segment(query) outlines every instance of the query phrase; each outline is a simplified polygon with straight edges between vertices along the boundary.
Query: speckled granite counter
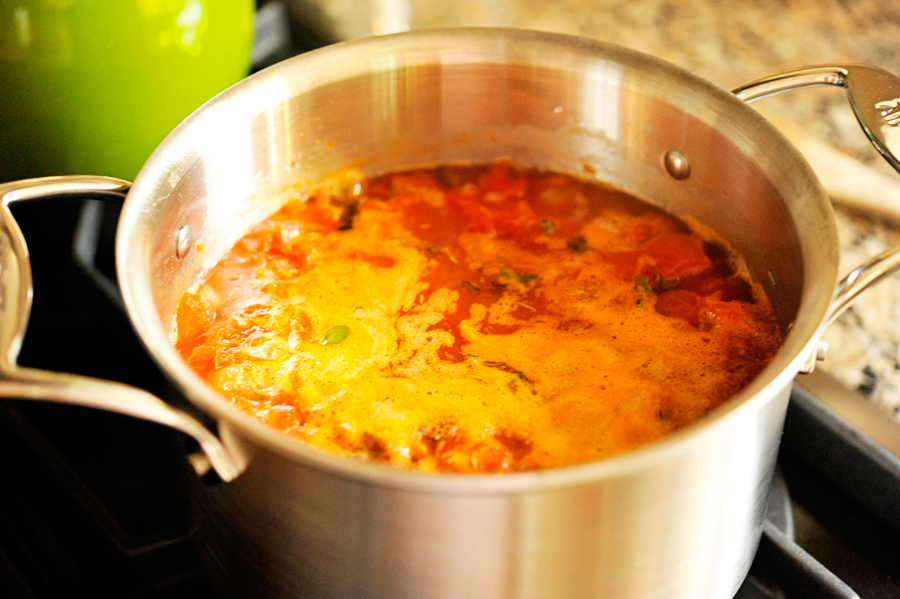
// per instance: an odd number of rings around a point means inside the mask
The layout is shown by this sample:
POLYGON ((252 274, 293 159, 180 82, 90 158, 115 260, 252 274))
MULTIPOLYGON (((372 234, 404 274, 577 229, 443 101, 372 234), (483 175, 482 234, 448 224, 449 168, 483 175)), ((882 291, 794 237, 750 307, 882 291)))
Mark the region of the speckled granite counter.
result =
MULTIPOLYGON (((511 26, 580 35, 630 47, 675 63, 728 89, 754 78, 790 68, 822 63, 863 62, 900 74, 900 4, 895 0, 738 0, 726 3, 698 0, 499 0, 492 2, 468 0, 315 0, 339 38, 344 39, 395 29, 446 26, 511 26)), ((868 292, 826 332, 831 353, 821 367, 890 410, 900 419, 900 276, 896 276, 868 292)), ((842 91, 836 88, 813 88, 763 100, 756 107, 779 122, 789 123, 838 148, 880 172, 900 178, 873 150, 860 130, 842 91)), ((900 243, 899 226, 840 206, 836 207, 842 254, 842 274, 891 244, 900 243)))

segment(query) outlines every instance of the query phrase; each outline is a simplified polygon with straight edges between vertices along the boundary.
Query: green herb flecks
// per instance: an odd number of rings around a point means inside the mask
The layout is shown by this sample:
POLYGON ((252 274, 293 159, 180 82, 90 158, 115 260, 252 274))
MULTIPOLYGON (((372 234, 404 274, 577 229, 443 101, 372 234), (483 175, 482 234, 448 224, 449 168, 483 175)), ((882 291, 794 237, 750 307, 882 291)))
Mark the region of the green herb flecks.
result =
POLYGON ((661 285, 660 285, 663 292, 670 291, 678 289, 678 283, 679 282, 665 279, 662 279, 661 285))
POLYGON ((340 325, 330 329, 325 333, 321 342, 322 345, 330 345, 339 344, 347 338, 350 332, 348 326, 340 325))
POLYGON ((635 277, 635 282, 634 289, 640 293, 641 292, 645 293, 648 295, 654 295, 655 293, 652 287, 645 277, 638 273, 635 277))
POLYGON ((500 282, 503 286, 511 282, 517 282, 523 285, 527 285, 532 281, 538 278, 539 275, 527 273, 517 273, 505 268, 498 273, 498 278, 502 280, 500 282))
POLYGON ((574 253, 580 253, 586 251, 589 247, 587 240, 582 236, 577 236, 569 241, 567 244, 567 249, 574 253))
POLYGON ((546 235, 552 235, 556 233, 558 229, 554 223, 547 219, 543 219, 540 221, 540 225, 543 231, 546 235))
POLYGON ((641 306, 646 298, 654 296, 656 293, 649 281, 641 274, 636 274, 634 288, 637 293, 638 291, 639 296, 635 302, 635 306, 641 306))
POLYGON ((359 206, 357 201, 354 201, 344 206, 338 222, 339 225, 338 230, 343 231, 352 230, 354 220, 359 212, 359 206))

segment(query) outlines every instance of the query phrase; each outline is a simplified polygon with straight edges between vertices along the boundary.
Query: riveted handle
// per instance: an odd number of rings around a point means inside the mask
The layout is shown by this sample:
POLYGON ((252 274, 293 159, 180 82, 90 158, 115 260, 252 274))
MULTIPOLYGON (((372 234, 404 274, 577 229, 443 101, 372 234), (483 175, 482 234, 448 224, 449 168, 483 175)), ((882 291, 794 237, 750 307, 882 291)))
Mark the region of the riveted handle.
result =
MULTIPOLYGON (((752 81, 732 90, 737 97, 748 102, 787 91, 811 86, 832 85, 846 88, 849 101, 860 125, 872 144, 894 169, 900 171, 900 79, 888 72, 873 66, 852 64, 817 66, 783 72, 752 81)), ((852 270, 836 287, 824 319, 816 334, 816 339, 821 339, 824 329, 859 298, 861 294, 886 277, 900 270, 900 245, 887 249, 852 270)), ((812 352, 801 372, 813 372, 817 359, 824 359, 824 352, 812 352)))
POLYGON ((225 482, 235 479, 246 468, 246 460, 234 457, 240 452, 231 451, 210 431, 193 417, 145 391, 125 384, 81 376, 21 367, 17 363, 31 308, 32 294, 32 281, 29 257, 24 238, 9 209, 10 204, 29 200, 70 198, 77 199, 95 198, 123 201, 131 183, 106 177, 50 177, 0 184, 0 397, 60 402, 111 411, 162 424, 191 436, 200 444, 203 456, 190 456, 191 463, 198 474, 204 474, 211 468, 225 482))

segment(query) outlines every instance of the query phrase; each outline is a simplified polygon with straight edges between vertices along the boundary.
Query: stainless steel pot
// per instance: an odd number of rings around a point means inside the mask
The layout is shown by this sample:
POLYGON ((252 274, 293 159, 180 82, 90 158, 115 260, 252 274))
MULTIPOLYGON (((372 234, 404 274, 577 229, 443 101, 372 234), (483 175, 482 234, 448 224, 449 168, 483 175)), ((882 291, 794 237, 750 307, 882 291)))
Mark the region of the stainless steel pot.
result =
POLYGON ((159 421, 196 437, 205 453, 191 458, 199 473, 212 466, 227 485, 197 485, 201 552, 224 593, 238 596, 410 598, 731 598, 742 581, 756 550, 792 379, 815 365, 823 329, 858 293, 899 266, 896 248, 862 266, 837 287, 838 244, 830 202, 805 161, 777 130, 741 100, 808 84, 844 85, 867 132, 895 166, 900 81, 870 66, 820 67, 767 78, 732 94, 660 60, 598 42, 543 33, 486 29, 424 31, 339 44, 289 60, 247 79, 209 102, 172 132, 148 161, 133 184, 96 177, 33 180, 0 186, 4 207, 15 201, 50 196, 127 196, 119 225, 116 258, 121 289, 133 324, 149 351, 188 399, 216 423, 216 434, 153 396, 123 385, 20 368, 15 363, 30 304, 30 274, 24 242, 7 209, 2 212, 0 396, 79 403, 159 421), (403 167, 458 161, 479 162, 501 159, 609 182, 679 215, 695 217, 731 241, 769 294, 785 337, 784 347, 758 379, 712 416, 663 441, 619 457, 558 470, 497 476, 427 475, 326 455, 257 423, 205 385, 180 358, 169 342, 174 304, 249 226, 277 208, 287 187, 352 165, 371 175, 403 167))

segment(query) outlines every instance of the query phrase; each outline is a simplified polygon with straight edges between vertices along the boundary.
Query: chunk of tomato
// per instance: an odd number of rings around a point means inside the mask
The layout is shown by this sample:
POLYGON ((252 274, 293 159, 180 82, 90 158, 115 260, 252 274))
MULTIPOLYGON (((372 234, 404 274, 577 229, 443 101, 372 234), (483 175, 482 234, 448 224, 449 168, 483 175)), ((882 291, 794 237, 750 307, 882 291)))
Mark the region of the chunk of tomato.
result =
POLYGON ((657 297, 655 308, 659 314, 670 317, 684 320, 695 326, 698 326, 701 307, 701 298, 695 293, 685 290, 675 290, 662 293, 657 297))
POLYGON ((451 217, 460 220, 461 228, 468 231, 479 233, 494 233, 495 229, 491 212, 481 203, 477 197, 452 193, 448 193, 445 197, 446 204, 450 210, 451 217))
POLYGON ((523 177, 518 177, 512 172, 509 164, 505 163, 495 163, 488 168, 485 173, 480 176, 478 182, 481 189, 486 193, 495 193, 509 196, 520 197, 524 196, 528 188, 528 180, 523 177))
POLYGON ((527 243, 536 237, 541 231, 539 224, 540 220, 529 203, 523 200, 512 202, 505 202, 503 206, 493 208, 492 213, 493 224, 499 235, 515 239, 520 242, 527 243))
POLYGON ((183 293, 179 299, 176 309, 175 317, 177 345, 182 346, 197 338, 208 330, 214 320, 214 312, 209 301, 200 293, 183 293))
POLYGON ((646 243, 644 248, 662 277, 667 280, 676 280, 685 276, 699 273, 711 267, 712 263, 704 251, 700 240, 689 235, 670 232, 665 232, 655 236, 646 243))
POLYGON ((704 311, 704 319, 710 328, 723 324, 731 326, 740 323, 743 319, 744 310, 741 302, 731 301, 721 301, 708 299, 704 311))

